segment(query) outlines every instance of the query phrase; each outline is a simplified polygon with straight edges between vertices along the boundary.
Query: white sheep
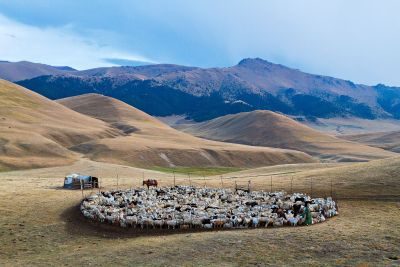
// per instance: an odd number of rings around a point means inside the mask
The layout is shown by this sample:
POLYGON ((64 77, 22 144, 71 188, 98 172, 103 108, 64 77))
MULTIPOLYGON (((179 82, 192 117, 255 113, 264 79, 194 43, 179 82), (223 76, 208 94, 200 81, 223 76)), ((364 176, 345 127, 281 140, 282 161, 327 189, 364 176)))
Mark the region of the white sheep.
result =
MULTIPOLYGON (((165 225, 168 229, 185 228, 191 227, 196 228, 202 227, 208 229, 210 225, 214 228, 266 227, 271 224, 277 227, 282 226, 288 223, 293 226, 303 224, 303 219, 300 215, 294 216, 293 207, 294 203, 301 208, 305 201, 310 201, 310 197, 299 193, 288 195, 282 192, 269 192, 257 191, 248 192, 241 190, 235 192, 226 189, 198 188, 187 186, 145 190, 141 189, 135 190, 104 192, 88 197, 82 201, 80 208, 83 215, 90 220, 97 220, 101 222, 106 222, 124 227, 161 228, 165 225), (277 217, 284 215, 284 219, 277 217), (278 216, 277 211, 280 207, 278 216)), ((310 207, 314 223, 322 222, 331 217, 337 215, 336 204, 331 198, 324 199, 317 198, 312 200, 310 207)))

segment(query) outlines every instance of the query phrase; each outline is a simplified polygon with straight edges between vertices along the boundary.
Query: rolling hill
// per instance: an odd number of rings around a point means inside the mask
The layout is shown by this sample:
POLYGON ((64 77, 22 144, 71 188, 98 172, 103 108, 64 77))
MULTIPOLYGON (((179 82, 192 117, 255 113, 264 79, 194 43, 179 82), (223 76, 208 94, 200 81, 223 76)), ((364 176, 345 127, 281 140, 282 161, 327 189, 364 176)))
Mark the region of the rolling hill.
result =
POLYGON ((369 133, 349 135, 345 135, 339 136, 347 140, 348 140, 365 144, 371 146, 377 147, 395 152, 400 154, 400 131, 391 131, 387 132, 381 132, 369 133))
POLYGON ((74 161, 78 156, 67 148, 89 140, 117 135, 118 131, 110 127, 104 122, 80 114, 22 87, 0 79, 0 165, 7 169, 39 167, 59 165, 70 163, 74 161))
POLYGON ((60 67, 47 65, 45 64, 36 63, 25 61, 16 62, 0 61, 0 78, 13 82, 27 79, 31 79, 39 76, 48 75, 52 75, 70 73, 77 70, 72 68, 64 66, 60 67))
POLYGON ((78 112, 103 121, 125 133, 120 136, 93 140, 79 144, 70 149, 83 154, 94 160, 143 167, 163 166, 167 167, 182 166, 216 166, 239 167, 250 167, 285 163, 306 162, 314 162, 315 160, 305 153, 291 150, 233 144, 206 140, 183 133, 174 129, 145 113, 116 99, 96 94, 90 94, 58 100, 58 102, 78 112))
POLYGON ((338 161, 367 161, 373 159, 385 158, 397 155, 397 154, 357 143, 344 140, 319 132, 300 123, 286 116, 269 111, 255 111, 251 112, 246 112, 233 115, 228 115, 204 122, 191 125, 182 125, 178 128, 185 132, 208 139, 259 146, 265 146, 298 150, 323 159, 338 161))
POLYGON ((189 67, 169 64, 151 65, 132 67, 120 67, 100 68, 39 77, 18 82, 22 85, 51 99, 57 99, 89 93, 100 93, 121 100, 154 116, 184 115, 191 119, 198 121, 204 121, 224 115, 256 110, 268 110, 277 111, 289 115, 316 118, 351 117, 368 119, 385 118, 400 119, 400 110, 398 106, 400 102, 400 89, 383 85, 371 86, 356 84, 350 81, 325 76, 310 74, 278 64, 273 63, 257 58, 241 60, 236 66, 221 68, 207 68, 189 67))
POLYGON ((400 120, 392 119, 377 119, 371 120, 352 117, 343 117, 325 118, 321 118, 309 120, 303 117, 296 117, 292 117, 292 118, 310 127, 319 131, 333 135, 336 135, 340 138, 341 135, 350 135, 370 133, 379 132, 383 130, 389 132, 396 131, 400 131, 400 120))

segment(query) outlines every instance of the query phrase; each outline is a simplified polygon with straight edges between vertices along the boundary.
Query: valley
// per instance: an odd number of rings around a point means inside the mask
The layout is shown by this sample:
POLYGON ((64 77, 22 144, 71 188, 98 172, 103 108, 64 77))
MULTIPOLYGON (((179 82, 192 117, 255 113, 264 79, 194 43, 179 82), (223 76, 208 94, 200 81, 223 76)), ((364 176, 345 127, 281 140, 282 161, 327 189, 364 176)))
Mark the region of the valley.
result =
POLYGON ((251 167, 276 164, 284 162, 289 163, 312 162, 316 161, 312 157, 299 151, 262 147, 257 147, 204 140, 178 131, 166 125, 160 121, 139 110, 120 101, 104 96, 93 94, 62 100, 56 103, 19 86, 3 81, 0 85, 3 105, 0 107, 2 139, 4 143, 4 147, 0 156, 0 163, 11 168, 26 168, 52 166, 70 163, 82 156, 104 162, 121 163, 132 166, 151 167, 159 166, 170 167, 178 166, 251 167))
POLYGON ((400 1, 238 1, 153 1, 58 0, 0 1, 0 267, 70 266, 251 267, 322 266, 389 267, 400 266, 400 15, 400 1))
MULTIPOLYGON (((185 71, 187 75, 214 75, 209 71, 168 65, 164 66, 135 68, 133 73, 126 73, 117 68, 92 70, 80 73, 74 70, 54 76, 40 76, 36 79, 64 79, 65 98, 49 99, 11 82, 0 80, 0 198, 0 265, 42 265, 45 261, 57 265, 141 265, 174 266, 178 260, 181 265, 216 265, 221 266, 272 265, 278 261, 291 265, 355 265, 360 264, 389 265, 398 263, 400 234, 398 230, 400 189, 397 123, 395 119, 347 118, 318 118, 316 123, 273 111, 235 107, 246 105, 240 102, 220 100, 231 107, 221 112, 218 108, 215 113, 207 96, 191 96, 185 99, 185 104, 208 115, 196 122, 200 117, 175 114, 166 118, 174 109, 172 103, 169 111, 164 104, 169 97, 188 93, 184 87, 177 90, 160 86, 148 100, 146 91, 154 89, 153 81, 149 83, 136 102, 119 100, 96 90, 78 91, 71 96, 69 91, 78 88, 69 84, 71 77, 78 83, 87 84, 86 75, 105 73, 110 76, 138 79, 157 74, 162 81, 168 83, 175 72, 185 71), (125 229, 98 228, 84 219, 78 208, 82 198, 95 192, 131 188, 141 188, 144 179, 156 179, 160 186, 189 185, 200 187, 234 188, 248 186, 250 190, 301 192, 317 197, 333 196, 339 206, 339 216, 317 225, 279 228, 202 231, 154 232, 147 230, 132 232, 125 229), (100 189, 68 190, 62 188, 64 176, 73 172, 99 177, 100 189), (139 109, 149 110, 163 110, 159 119, 139 109), (165 98, 148 105, 158 93, 165 98), (379 132, 375 130, 386 127, 389 131, 379 132), (197 105, 192 99, 204 101, 197 105), (339 125, 345 125, 342 132, 339 125)), ((143 89, 143 82, 136 82, 136 88, 143 89)), ((255 62, 242 62, 247 68, 255 62)), ((199 84, 198 93, 205 88, 199 84)), ((115 91, 123 90, 116 86, 115 91)))

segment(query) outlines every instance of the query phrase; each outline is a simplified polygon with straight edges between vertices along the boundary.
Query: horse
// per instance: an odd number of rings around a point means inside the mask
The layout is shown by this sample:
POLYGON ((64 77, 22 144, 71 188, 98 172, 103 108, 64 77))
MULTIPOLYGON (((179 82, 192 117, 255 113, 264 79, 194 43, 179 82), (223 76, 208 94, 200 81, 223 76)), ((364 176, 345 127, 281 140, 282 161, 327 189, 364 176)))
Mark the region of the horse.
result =
POLYGON ((153 179, 149 179, 144 181, 143 182, 143 187, 145 184, 148 188, 148 190, 150 186, 153 186, 157 187, 158 185, 158 184, 157 180, 153 179))

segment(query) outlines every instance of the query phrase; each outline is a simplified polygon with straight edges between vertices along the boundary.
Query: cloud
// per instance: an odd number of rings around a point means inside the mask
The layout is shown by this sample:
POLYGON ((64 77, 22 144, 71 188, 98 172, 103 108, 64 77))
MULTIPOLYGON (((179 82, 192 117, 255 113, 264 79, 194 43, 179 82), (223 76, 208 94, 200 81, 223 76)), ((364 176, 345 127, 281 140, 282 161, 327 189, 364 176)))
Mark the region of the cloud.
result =
POLYGON ((95 40, 75 33, 72 25, 65 25, 61 27, 40 27, 28 25, 12 20, 1 14, 0 15, 0 60, 19 61, 25 60, 55 65, 70 66, 79 69, 84 69, 102 66, 108 66, 119 65, 118 61, 108 59, 116 59, 141 62, 154 62, 153 60, 126 52, 117 50, 106 44, 100 44, 95 40))
POLYGON ((159 8, 152 18, 159 21, 168 18, 168 22, 162 21, 159 25, 169 25, 171 32, 180 32, 183 37, 194 39, 197 46, 187 49, 189 58, 193 54, 208 65, 210 60, 234 63, 245 57, 259 57, 308 72, 333 76, 368 84, 385 83, 400 86, 398 71, 400 67, 400 18, 397 13, 400 8, 400 1, 392 0, 383 1, 369 0, 347 0, 325 1, 316 0, 300 1, 259 1, 251 0, 247 2, 231 0, 228 5, 225 1, 199 2, 187 1, 181 4, 175 10, 172 6, 167 17, 164 12, 165 6, 159 8))
POLYGON ((140 66, 152 64, 154 63, 152 62, 141 61, 137 60, 133 59, 133 60, 125 58, 104 58, 105 61, 110 63, 122 66, 140 66))
POLYGON ((259 57, 308 72, 347 79, 360 83, 371 84, 382 83, 400 86, 400 77, 398 73, 400 66, 400 17, 398 13, 400 1, 396 0, 338 0, 332 1, 310 0, 305 1, 289 0, 250 0, 246 2, 235 0, 215 1, 211 0, 193 1, 176 0, 162 1, 158 0, 136 1, 123 0, 119 1, 103 1, 99 0, 85 1, 50 0, 30 1, 17 0, 13 1, 0 1, 1 13, 14 20, 11 24, 24 28, 28 28, 42 36, 41 46, 46 47, 47 55, 37 48, 32 49, 29 44, 36 44, 35 36, 26 35, 24 47, 19 41, 19 31, 6 27, 0 21, 0 57, 8 60, 21 59, 34 60, 52 64, 56 60, 58 65, 71 65, 79 68, 123 63, 123 61, 107 60, 103 59, 118 59, 138 61, 171 63, 207 67, 230 66, 247 57, 259 57), (14 41, 2 33, 8 33, 16 36, 14 41), (10 51, 4 52, 5 40, 10 43, 6 48, 10 51))

